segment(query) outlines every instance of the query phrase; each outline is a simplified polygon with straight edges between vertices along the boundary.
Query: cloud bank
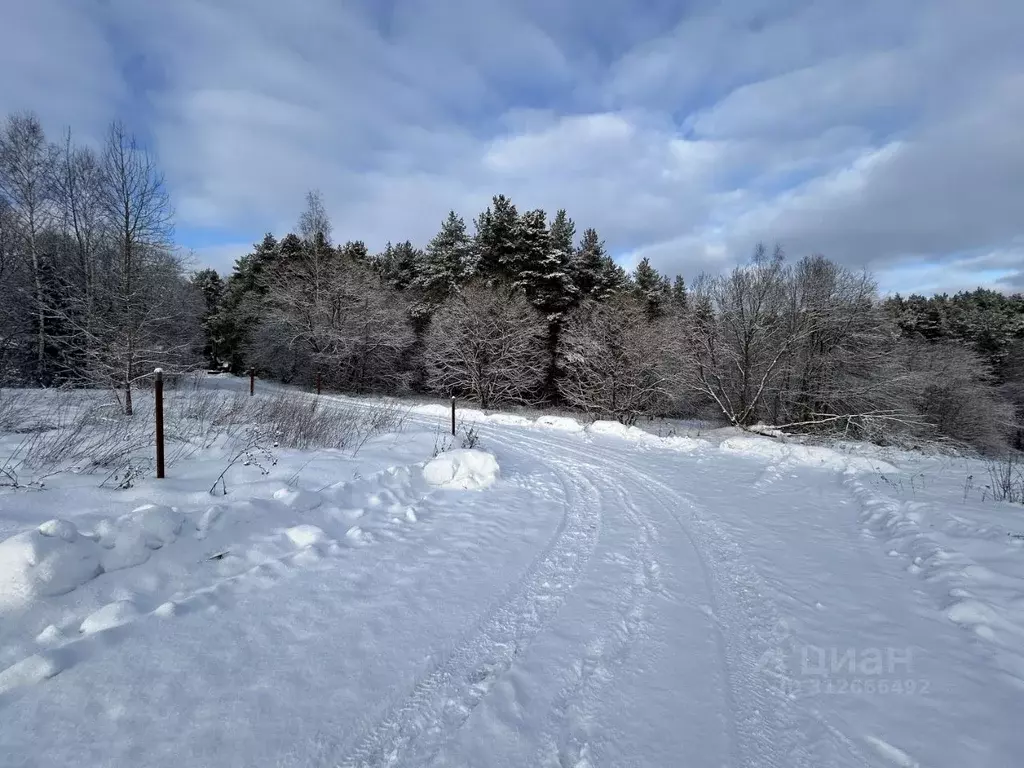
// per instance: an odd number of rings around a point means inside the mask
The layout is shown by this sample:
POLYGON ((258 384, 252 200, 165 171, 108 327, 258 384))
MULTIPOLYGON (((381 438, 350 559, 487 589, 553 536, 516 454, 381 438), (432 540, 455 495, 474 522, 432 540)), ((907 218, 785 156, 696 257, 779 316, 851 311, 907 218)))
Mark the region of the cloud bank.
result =
POLYGON ((291 228, 307 188, 320 187, 332 212, 337 237, 365 239, 373 249, 400 238, 425 243, 451 207, 470 219, 499 191, 522 207, 567 208, 580 227, 595 226, 626 265, 648 255, 661 270, 691 277, 744 260, 757 240, 779 241, 794 257, 817 251, 853 267, 874 270, 885 290, 1024 289, 1024 45, 1024 6, 1017 0, 876 0, 669 2, 498 0, 371 0, 288 4, 266 0, 183 0, 162 4, 112 0, 88 5, 69 0, 35 0, 6 10, 8 38, 0 49, 0 112, 34 109, 54 136, 67 124, 86 140, 95 139, 112 116, 122 117, 158 151, 175 201, 181 239, 221 269, 265 231, 291 228))

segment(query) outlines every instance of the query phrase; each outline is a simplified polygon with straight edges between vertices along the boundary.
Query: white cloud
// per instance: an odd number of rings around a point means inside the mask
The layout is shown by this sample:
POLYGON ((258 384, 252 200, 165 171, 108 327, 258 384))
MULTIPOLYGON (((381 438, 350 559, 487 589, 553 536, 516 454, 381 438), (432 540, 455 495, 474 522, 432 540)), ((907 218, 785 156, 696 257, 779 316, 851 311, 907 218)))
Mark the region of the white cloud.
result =
MULTIPOLYGON (((307 188, 322 188, 340 238, 365 239, 374 249, 390 238, 426 242, 451 207, 470 219, 497 193, 509 194, 520 208, 568 209, 580 227, 593 226, 630 261, 646 255, 668 272, 718 269, 746 256, 756 240, 781 240, 795 256, 814 251, 906 281, 917 274, 894 264, 956 264, 956 280, 1016 284, 1012 267, 993 268, 957 254, 1019 254, 1024 228, 1018 205, 1024 197, 1024 148, 1018 139, 1024 119, 1024 7, 1016 0, 934 0, 925 4, 835 0, 702 0, 685 10, 606 0, 601 14, 585 3, 554 7, 539 0, 418 0, 281 3, 268 0, 189 0, 160 4, 113 0, 90 11, 71 0, 38 0, 14 10, 13 42, 0 48, 0 70, 19 76, 0 78, 0 110, 36 109, 52 132, 67 122, 89 135, 118 112, 152 139, 165 166, 183 228, 212 228, 247 242, 293 225, 307 188)), ((226 251, 220 246, 202 251, 220 259, 226 251)))

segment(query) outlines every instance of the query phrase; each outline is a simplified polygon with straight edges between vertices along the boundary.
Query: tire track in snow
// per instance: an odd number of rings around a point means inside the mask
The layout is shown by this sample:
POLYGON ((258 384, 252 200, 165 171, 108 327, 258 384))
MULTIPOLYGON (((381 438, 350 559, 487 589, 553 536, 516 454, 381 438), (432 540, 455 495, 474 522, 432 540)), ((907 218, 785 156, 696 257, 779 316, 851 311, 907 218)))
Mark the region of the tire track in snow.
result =
MULTIPOLYGON (((629 482, 637 494, 646 498, 679 528, 691 545, 703 573, 718 637, 734 737, 733 764, 761 768, 819 768, 825 764, 819 749, 840 747, 861 765, 873 765, 851 740, 817 711, 804 707, 790 696, 792 675, 785 660, 793 657, 790 631, 768 598, 766 586, 731 535, 697 501, 655 478, 638 462, 631 461, 629 482)), ((607 463, 602 471, 613 472, 625 466, 630 454, 588 444, 584 450, 564 439, 558 449, 573 455, 577 461, 592 463, 598 456, 607 463)))
POLYGON ((573 708, 586 708, 588 701, 613 680, 614 673, 629 657, 633 646, 644 637, 644 619, 650 598, 658 589, 657 579, 658 565, 651 551, 651 531, 620 484, 610 485, 628 519, 637 526, 638 534, 632 545, 632 580, 626 590, 626 599, 621 602, 617 611, 620 621, 586 645, 586 652, 573 664, 572 679, 555 697, 548 720, 540 736, 541 748, 531 764, 558 766, 562 768, 582 768, 591 765, 591 747, 587 733, 575 726, 570 717, 573 708))
MULTIPOLYGON (((622 474, 634 495, 647 498, 681 531, 693 551, 702 572, 713 620, 718 629, 716 640, 719 648, 732 738, 732 765, 762 768, 814 768, 835 763, 815 754, 822 746, 841 747, 860 765, 873 765, 846 735, 816 711, 805 708, 787 693, 792 674, 786 665, 794 639, 768 598, 766 586, 731 535, 695 499, 658 480, 636 461, 626 464, 631 452, 606 449, 588 442, 581 445, 581 435, 520 429, 511 434, 487 424, 487 437, 512 446, 524 442, 562 457, 570 454, 578 467, 589 466, 603 479, 610 474, 622 474), (636 476, 622 471, 632 469, 636 476), (685 512, 682 518, 675 509, 685 512), (666 497, 677 503, 666 503, 666 497)), ((778 471, 760 476, 757 486, 761 491, 781 478, 778 471)), ((586 743, 581 745, 575 768, 592 765, 586 743)), ((411 417, 426 424, 436 422, 429 418, 411 417)))
MULTIPOLYGON (((576 467, 587 467, 594 472, 598 482, 606 484, 616 496, 626 516, 640 531, 638 562, 642 563, 644 600, 636 598, 624 613, 624 632, 616 632, 614 628, 597 640, 585 657, 578 660, 572 681, 560 691, 555 700, 550 720, 542 736, 543 745, 533 764, 564 768, 590 768, 594 763, 590 744, 584 735, 570 732, 569 713, 572 707, 585 707, 587 699, 595 695, 611 679, 606 673, 627 658, 630 646, 635 642, 647 602, 654 593, 663 591, 657 575, 660 567, 651 552, 651 541, 658 538, 658 528, 641 510, 641 505, 634 499, 643 499, 666 511, 666 517, 681 527, 688 539, 701 569, 707 600, 717 613, 715 585, 704 555, 688 532, 651 487, 655 486, 674 496, 679 496, 667 486, 655 480, 643 470, 624 466, 625 455, 589 444, 584 450, 572 436, 555 443, 557 434, 541 436, 517 433, 516 439, 543 451, 555 451, 561 462, 568 453, 576 467)), ((748 765, 741 762, 735 717, 734 697, 731 685, 725 692, 733 765, 748 765)), ((721 673, 724 680, 730 681, 732 675, 722 632, 716 636, 721 673)))
POLYGON ((526 572, 499 603, 444 660, 419 680, 408 696, 361 736, 340 765, 346 768, 362 768, 366 766, 424 765, 439 751, 529 643, 550 622, 581 575, 599 539, 601 517, 600 496, 593 483, 578 471, 554 470, 566 493, 563 516, 556 534, 526 572))

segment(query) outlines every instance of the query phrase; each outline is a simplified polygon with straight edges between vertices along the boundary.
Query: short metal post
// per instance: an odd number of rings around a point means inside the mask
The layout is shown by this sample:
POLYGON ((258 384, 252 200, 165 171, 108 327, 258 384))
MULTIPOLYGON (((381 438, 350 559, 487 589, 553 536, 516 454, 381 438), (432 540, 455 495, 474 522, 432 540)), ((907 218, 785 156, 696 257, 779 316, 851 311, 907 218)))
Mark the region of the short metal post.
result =
POLYGON ((155 417, 156 439, 156 476, 159 480, 165 478, 164 426, 163 411, 163 372, 162 368, 155 368, 155 417))
POLYGON ((250 369, 249 373, 250 381, 249 392, 250 396, 254 396, 255 373, 254 369, 250 369))
POLYGON ((454 437, 456 434, 456 397, 452 395, 451 400, 451 433, 454 437))

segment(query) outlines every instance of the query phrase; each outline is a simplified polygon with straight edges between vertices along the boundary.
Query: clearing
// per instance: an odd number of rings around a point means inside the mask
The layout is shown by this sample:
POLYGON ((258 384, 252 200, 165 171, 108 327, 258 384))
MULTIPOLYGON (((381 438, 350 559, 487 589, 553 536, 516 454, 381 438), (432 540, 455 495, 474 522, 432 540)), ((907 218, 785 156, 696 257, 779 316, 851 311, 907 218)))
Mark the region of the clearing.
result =
MULTIPOLYGON (((381 420, 337 450, 283 448, 253 440, 212 496, 209 489, 234 456, 228 446, 193 434, 164 482, 124 467, 110 478, 71 462, 36 484, 23 468, 17 489, 0 489, 0 764, 26 766, 746 766, 793 768, 828 766, 1014 766, 1024 753, 1024 506, 991 501, 984 462, 914 455, 859 446, 813 447, 721 431, 698 437, 658 437, 614 424, 463 411, 460 419, 480 437, 473 450, 445 440, 445 408, 419 405, 381 420)), ((320 407, 379 415, 381 404, 324 396, 320 407)), ((0 442, 11 454, 24 441, 9 433, 0 442)))

